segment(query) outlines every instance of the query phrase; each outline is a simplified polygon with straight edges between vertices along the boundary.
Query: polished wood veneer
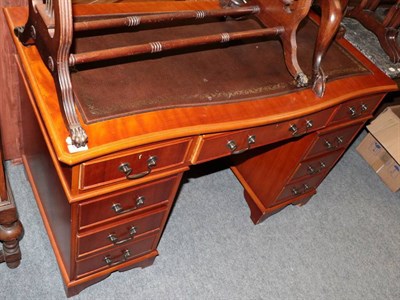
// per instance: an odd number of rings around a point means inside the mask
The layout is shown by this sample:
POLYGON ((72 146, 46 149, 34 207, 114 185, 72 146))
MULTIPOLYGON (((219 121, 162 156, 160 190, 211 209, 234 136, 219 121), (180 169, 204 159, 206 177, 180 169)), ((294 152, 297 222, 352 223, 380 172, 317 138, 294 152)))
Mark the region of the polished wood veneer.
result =
MULTIPOLYGON (((60 268, 68 297, 74 295, 85 288, 105 278, 115 271, 124 271, 134 267, 148 267, 158 254, 157 247, 172 207, 184 172, 192 165, 224 157, 228 158, 232 170, 244 187, 244 197, 249 206, 252 222, 258 223, 290 204, 304 205, 317 191, 318 186, 339 159, 358 132, 371 117, 373 112, 387 92, 398 89, 394 83, 344 40, 337 41, 346 54, 368 71, 328 80, 324 97, 318 98, 309 88, 297 89, 286 93, 230 103, 158 110, 121 117, 83 125, 90 138, 87 150, 71 153, 66 142, 68 134, 63 122, 53 81, 34 46, 24 47, 15 39, 18 55, 16 62, 20 74, 21 92, 22 130, 24 149, 23 162, 60 268)), ((216 1, 204 2, 160 2, 156 4, 130 3, 137 11, 214 8, 216 1)), ((26 8, 8 8, 5 12, 10 28, 23 24, 26 18, 26 8)), ((118 8, 111 5, 97 5, 98 13, 118 8)), ((78 6, 77 12, 85 10, 87 6, 78 6)))

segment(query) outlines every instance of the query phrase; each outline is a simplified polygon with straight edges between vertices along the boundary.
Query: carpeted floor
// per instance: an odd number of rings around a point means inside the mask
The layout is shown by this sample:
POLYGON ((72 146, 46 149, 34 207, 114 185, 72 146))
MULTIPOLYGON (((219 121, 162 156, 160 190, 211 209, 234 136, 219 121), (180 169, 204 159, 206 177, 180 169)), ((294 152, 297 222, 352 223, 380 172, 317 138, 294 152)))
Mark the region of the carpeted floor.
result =
MULTIPOLYGON (((290 206, 259 225, 253 225, 249 217, 249 211, 242 196, 242 188, 228 168, 213 169, 209 164, 194 168, 187 175, 159 246, 160 255, 151 267, 113 274, 105 280, 86 289, 73 299, 336 299, 400 299, 400 193, 391 193, 354 149, 360 138, 355 143, 331 172, 320 187, 316 196, 304 207, 290 206)), ((8 269, 4 263, 0 265, 0 299, 65 299, 62 281, 51 247, 22 167, 8 164, 8 171, 22 221, 25 228, 25 235, 20 243, 23 257, 21 264, 17 269, 8 269)))

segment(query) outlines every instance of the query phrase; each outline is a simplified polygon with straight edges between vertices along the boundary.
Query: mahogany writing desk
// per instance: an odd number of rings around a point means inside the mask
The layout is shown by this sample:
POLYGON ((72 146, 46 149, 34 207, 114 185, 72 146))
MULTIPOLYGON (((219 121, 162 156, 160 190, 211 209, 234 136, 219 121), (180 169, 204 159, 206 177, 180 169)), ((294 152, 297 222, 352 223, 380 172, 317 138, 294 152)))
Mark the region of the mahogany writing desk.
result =
MULTIPOLYGON (((309 200, 329 171, 340 158, 357 133, 364 125, 387 92, 398 89, 394 83, 344 40, 339 41, 329 49, 323 65, 328 77, 325 95, 320 99, 308 88, 295 88, 282 60, 279 42, 264 43, 253 42, 209 49, 204 52, 188 51, 180 55, 159 56, 154 59, 132 60, 114 65, 106 64, 101 66, 109 76, 96 77, 98 67, 77 69, 71 78, 75 84, 79 117, 89 137, 88 150, 71 153, 66 142, 69 133, 64 125, 53 81, 34 46, 24 47, 15 38, 21 82, 22 105, 23 161, 62 274, 68 296, 76 294, 86 287, 103 279, 115 271, 151 265, 158 253, 156 249, 169 214, 183 173, 192 165, 225 157, 230 157, 231 168, 243 186, 253 222, 258 223, 290 204, 303 204, 309 200), (205 52, 212 61, 204 65, 204 59, 195 59, 205 52), (134 87, 136 97, 126 93, 125 87, 134 87), (226 73, 226 68, 238 71, 233 74, 226 73), (98 101, 94 98, 104 95, 105 101, 98 101), (122 73, 129 68, 129 78, 122 73), (265 63, 260 67, 260 55, 265 63), (175 100, 172 106, 166 99, 175 100), (143 102, 139 108, 131 106, 143 102), (252 54, 261 50, 261 55, 252 54), (143 96, 143 101, 134 100, 143 96)), ((316 25, 308 20, 299 33, 299 60, 309 72, 310 46, 315 41, 316 25)), ((213 1, 146 4, 130 3, 140 12, 146 5, 146 10, 189 9, 202 9, 214 6, 213 1)), ((5 12, 10 29, 23 25, 28 14, 25 8, 7 8, 5 12)), ((82 36, 76 47, 88 47, 95 42, 90 36, 82 36)), ((116 6, 98 5, 99 9, 113 10, 116 6)), ((253 26, 244 20, 242 26, 253 26)))

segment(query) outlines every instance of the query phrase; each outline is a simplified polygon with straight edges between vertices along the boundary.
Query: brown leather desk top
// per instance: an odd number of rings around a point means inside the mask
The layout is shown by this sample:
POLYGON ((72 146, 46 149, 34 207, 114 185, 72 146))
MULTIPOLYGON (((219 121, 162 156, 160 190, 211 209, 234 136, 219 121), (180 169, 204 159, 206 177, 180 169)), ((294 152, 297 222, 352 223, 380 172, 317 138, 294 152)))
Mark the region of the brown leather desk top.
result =
MULTIPOLYGON (((216 45, 199 47, 166 53, 144 55, 134 58, 82 66, 72 74, 73 86, 83 118, 86 124, 143 112, 178 107, 221 104, 268 97, 298 91, 294 81, 287 70, 284 61, 282 47, 278 39, 263 39, 236 42, 229 45, 216 45)), ((256 29, 261 28, 256 19, 244 19, 199 23, 153 28, 143 28, 137 31, 128 30, 111 34, 75 37, 75 53, 120 47, 151 42, 226 32, 256 29)), ((330 81, 345 76, 353 76, 366 73, 369 71, 340 45, 334 43, 328 52, 323 64, 324 70, 330 81)), ((311 66, 314 46, 318 27, 309 20, 299 31, 298 38, 299 61, 308 76, 312 73, 311 66)))

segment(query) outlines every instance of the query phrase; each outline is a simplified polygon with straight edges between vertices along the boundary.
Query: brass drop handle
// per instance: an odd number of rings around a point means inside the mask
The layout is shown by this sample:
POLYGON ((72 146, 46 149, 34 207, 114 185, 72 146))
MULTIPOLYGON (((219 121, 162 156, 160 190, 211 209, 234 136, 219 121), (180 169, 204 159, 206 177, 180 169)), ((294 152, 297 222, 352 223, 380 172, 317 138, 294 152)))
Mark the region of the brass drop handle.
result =
POLYGON ((108 239, 115 245, 120 245, 132 240, 133 240, 134 236, 135 235, 137 231, 137 227, 133 226, 131 226, 131 227, 129 230, 128 237, 124 239, 120 240, 120 239, 116 234, 112 233, 108 235, 108 239))
POLYGON ((336 149, 340 147, 344 142, 344 140, 343 136, 337 136, 335 139, 335 145, 329 141, 327 140, 325 140, 325 146, 329 149, 336 149))
POLYGON ((131 174, 133 170, 132 169, 129 163, 125 162, 120 165, 119 168, 120 171, 125 174, 125 175, 128 180, 132 180, 142 178, 151 173, 153 167, 156 166, 157 160, 157 156, 150 156, 147 161, 147 166, 148 170, 138 174, 131 174))
POLYGON ((115 261, 113 262, 112 258, 110 256, 106 256, 105 255, 104 260, 108 266, 114 266, 122 263, 128 260, 128 259, 131 255, 130 251, 127 249, 122 252, 122 259, 117 261, 115 261))
POLYGON ((297 136, 298 134, 298 128, 296 124, 290 124, 289 129, 289 130, 292 134, 293 136, 297 136))
POLYGON ((312 165, 308 165, 307 171, 308 169, 308 174, 310 174, 311 175, 320 173, 325 167, 326 169, 326 165, 325 163, 321 161, 320 164, 319 168, 317 169, 315 169, 312 165))
POLYGON ((306 126, 304 131, 303 132, 299 132, 299 130, 296 124, 290 124, 289 126, 289 130, 292 134, 293 137, 298 137, 307 134, 309 130, 313 127, 313 121, 311 120, 306 120, 306 126))
POLYGON ((233 140, 229 140, 226 145, 227 147, 231 152, 231 154, 235 155, 243 153, 249 150, 250 149, 252 144, 255 144, 256 140, 256 136, 254 135, 250 135, 247 139, 247 147, 243 149, 237 150, 237 143, 233 140))
POLYGON ((325 144, 328 149, 330 149, 334 148, 334 147, 331 142, 330 142, 327 140, 325 140, 325 144))
POLYGON ((357 112, 355 108, 353 107, 349 107, 349 112, 351 116, 352 117, 356 117, 357 116, 357 112))
POLYGON ((365 104, 361 104, 361 112, 364 112, 368 110, 368 106, 365 104))
POLYGON ((122 205, 119 203, 114 203, 111 207, 112 210, 117 214, 124 214, 132 211, 137 209, 142 206, 145 202, 145 198, 144 196, 140 196, 136 198, 136 205, 133 207, 125 209, 123 209, 122 205))
POLYGON ((308 184, 302 184, 304 185, 300 188, 295 188, 297 187, 292 188, 292 194, 297 196, 298 195, 306 193, 310 188, 308 184))
POLYGON ((354 118, 361 116, 362 114, 368 110, 368 106, 366 104, 362 103, 360 106, 360 112, 357 112, 357 109, 354 107, 353 106, 349 107, 349 112, 351 117, 354 118))

